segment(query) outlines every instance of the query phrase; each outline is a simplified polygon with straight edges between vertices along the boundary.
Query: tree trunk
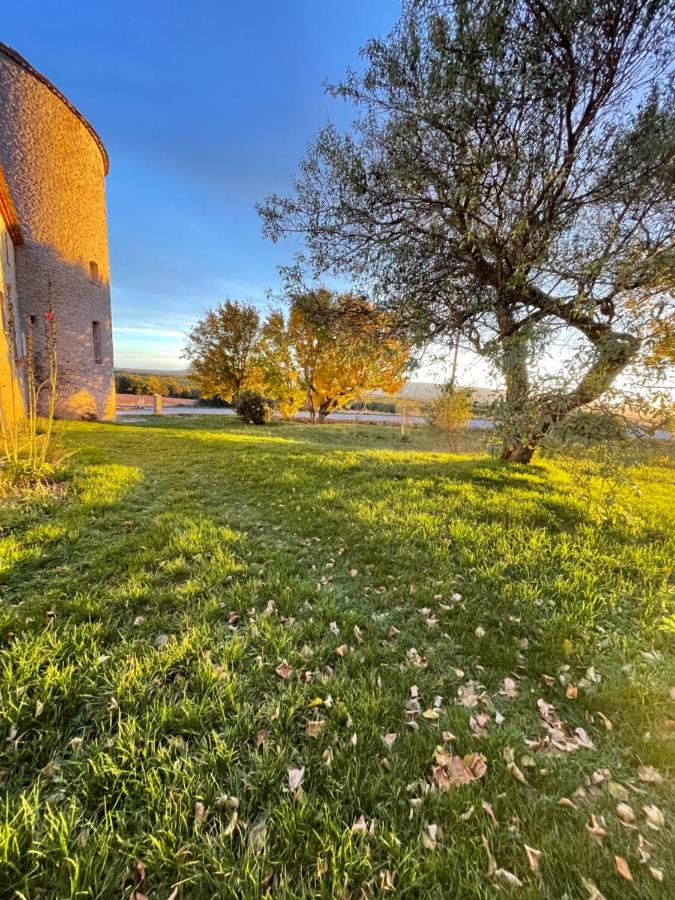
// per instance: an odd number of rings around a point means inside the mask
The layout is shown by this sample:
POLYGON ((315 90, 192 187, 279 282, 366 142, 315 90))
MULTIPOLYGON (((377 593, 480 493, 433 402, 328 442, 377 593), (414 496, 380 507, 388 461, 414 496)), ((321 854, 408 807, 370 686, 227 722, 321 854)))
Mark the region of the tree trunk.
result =
MULTIPOLYGON (((566 394, 550 396, 539 401, 535 423, 523 428, 522 435, 516 432, 515 439, 506 440, 502 448, 501 458, 506 461, 526 464, 530 462, 536 448, 552 427, 568 416, 571 412, 596 400, 605 392, 636 355, 640 346, 640 340, 630 335, 613 332, 608 328, 594 342, 597 354, 596 359, 574 390, 566 394)), ((517 402, 519 374, 507 371, 507 404, 510 410, 517 411, 510 403, 517 402)))

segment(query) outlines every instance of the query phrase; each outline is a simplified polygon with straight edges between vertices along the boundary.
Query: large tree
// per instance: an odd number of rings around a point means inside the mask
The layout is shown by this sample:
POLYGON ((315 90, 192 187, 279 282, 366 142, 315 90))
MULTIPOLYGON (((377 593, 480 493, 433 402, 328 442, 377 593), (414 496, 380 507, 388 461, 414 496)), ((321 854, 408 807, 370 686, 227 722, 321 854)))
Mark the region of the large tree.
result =
POLYGON ((243 390, 259 387, 261 376, 257 358, 260 334, 260 316, 255 307, 249 304, 226 300, 207 312, 189 332, 183 354, 190 362, 190 374, 204 397, 214 397, 227 402, 233 401, 243 390))
POLYGON ((671 327, 675 261, 675 93, 672 85, 673 9, 667 0, 413 0, 405 3, 400 23, 386 39, 369 41, 362 52, 365 66, 330 91, 355 103, 360 113, 351 133, 341 134, 330 124, 319 133, 300 169, 292 198, 270 197, 260 208, 265 233, 273 239, 292 233, 303 234, 315 273, 344 273, 366 286, 401 327, 421 341, 460 335, 504 373, 507 415, 502 457, 526 463, 547 431, 569 413, 601 396, 626 367, 649 353, 645 341, 671 327), (577 335, 587 352, 585 367, 574 382, 555 388, 538 385, 532 367, 559 334, 577 335))

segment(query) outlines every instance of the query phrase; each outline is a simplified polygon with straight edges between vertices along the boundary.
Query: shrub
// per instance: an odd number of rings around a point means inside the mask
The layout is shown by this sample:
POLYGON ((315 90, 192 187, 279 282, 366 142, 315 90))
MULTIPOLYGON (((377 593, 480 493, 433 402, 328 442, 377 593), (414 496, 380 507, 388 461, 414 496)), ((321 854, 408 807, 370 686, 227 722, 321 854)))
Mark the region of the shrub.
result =
POLYGON ((457 451, 459 437, 466 429, 472 415, 471 390, 464 388, 453 388, 447 387, 431 405, 430 413, 432 424, 441 430, 448 436, 450 448, 453 452, 457 451))
POLYGON ((273 408, 271 402, 262 394, 256 391, 250 390, 245 390, 239 396, 237 400, 237 411, 240 418, 248 424, 263 425, 268 423, 272 416, 273 408))

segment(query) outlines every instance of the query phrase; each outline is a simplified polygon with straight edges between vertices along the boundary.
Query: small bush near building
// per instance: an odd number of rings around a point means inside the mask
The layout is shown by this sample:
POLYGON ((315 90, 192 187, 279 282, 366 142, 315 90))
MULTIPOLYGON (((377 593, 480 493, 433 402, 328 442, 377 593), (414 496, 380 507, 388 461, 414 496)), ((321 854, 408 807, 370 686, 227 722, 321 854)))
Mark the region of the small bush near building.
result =
POLYGON ((273 409, 271 402, 264 395, 259 392, 251 390, 245 390, 239 396, 237 402, 237 411, 239 416, 245 423, 259 425, 266 424, 271 420, 273 409))

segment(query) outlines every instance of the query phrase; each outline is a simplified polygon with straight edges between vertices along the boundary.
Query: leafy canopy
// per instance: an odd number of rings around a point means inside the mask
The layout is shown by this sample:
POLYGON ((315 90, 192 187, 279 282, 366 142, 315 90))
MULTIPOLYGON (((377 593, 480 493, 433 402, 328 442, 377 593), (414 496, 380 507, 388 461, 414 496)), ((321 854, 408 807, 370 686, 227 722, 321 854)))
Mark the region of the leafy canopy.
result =
POLYGON ((249 304, 227 300, 207 312, 190 331, 183 354, 190 362, 191 375, 205 397, 215 397, 228 402, 234 400, 244 389, 254 389, 259 386, 261 377, 257 357, 257 353, 260 334, 260 316, 255 307, 249 304))
POLYGON ((528 460, 536 443, 561 417, 603 394, 630 362, 655 358, 651 344, 672 329, 675 261, 675 92, 672 85, 673 6, 662 0, 417 0, 405 3, 400 23, 386 39, 369 41, 362 52, 365 66, 329 91, 353 103, 360 113, 351 133, 342 134, 330 124, 319 133, 302 164, 291 198, 272 196, 259 207, 265 234, 273 239, 296 232, 304 237, 314 273, 346 274, 367 288, 400 327, 420 341, 458 334, 504 373, 513 428, 504 448, 505 458, 528 460), (538 387, 532 372, 559 333, 576 334, 586 353, 577 380, 555 389, 538 387))

